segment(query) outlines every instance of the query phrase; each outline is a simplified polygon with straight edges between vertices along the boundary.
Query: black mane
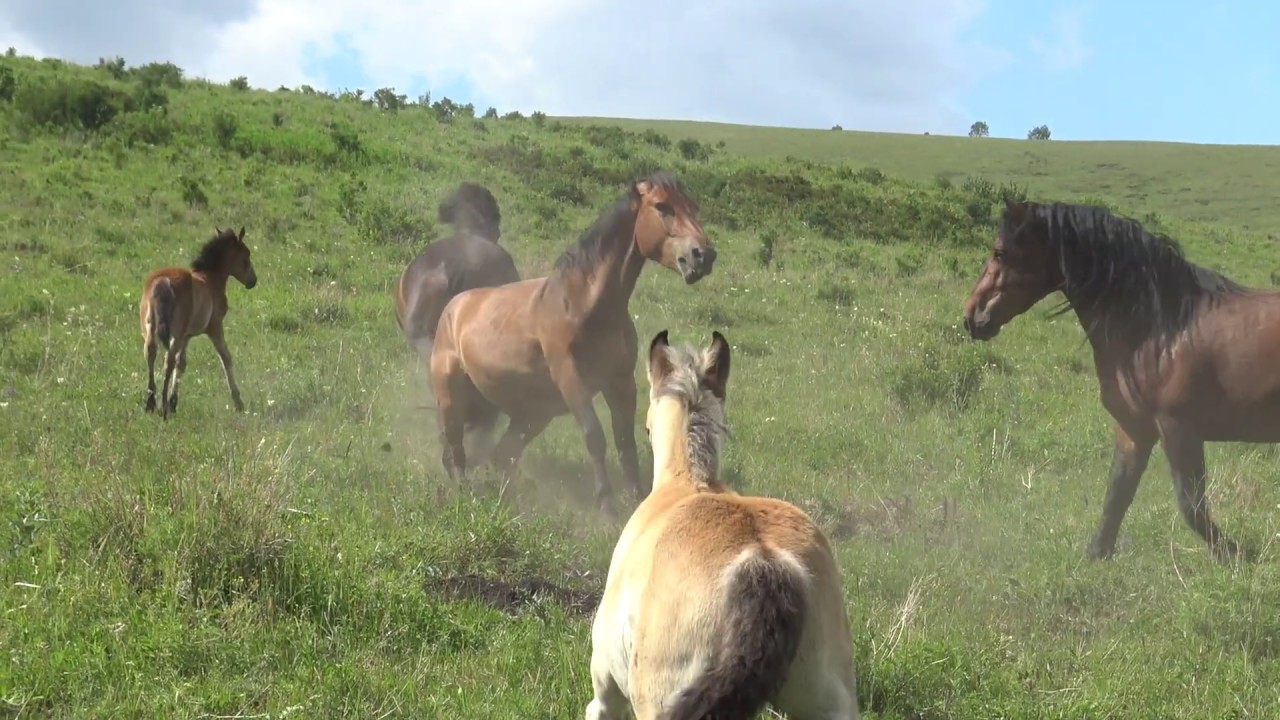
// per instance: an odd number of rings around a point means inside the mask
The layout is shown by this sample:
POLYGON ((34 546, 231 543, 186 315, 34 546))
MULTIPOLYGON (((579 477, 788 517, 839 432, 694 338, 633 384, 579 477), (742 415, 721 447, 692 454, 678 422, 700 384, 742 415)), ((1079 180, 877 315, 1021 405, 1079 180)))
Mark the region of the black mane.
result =
POLYGON ((501 215, 498 203, 492 193, 484 186, 471 182, 463 182, 438 205, 438 221, 454 225, 457 230, 477 235, 496 243, 500 236, 501 215))
MULTIPOLYGON (((584 231, 575 244, 562 253, 553 265, 557 272, 579 269, 589 274, 606 256, 609 242, 617 239, 619 225, 634 222, 635 217, 631 210, 631 204, 635 198, 633 188, 628 188, 617 201, 590 226, 584 231)), ((679 179, 672 172, 658 171, 643 179, 665 192, 669 203, 679 211, 691 214, 697 213, 697 205, 688 195, 679 179)), ((631 233, 625 233, 625 239, 631 241, 631 233)))
MULTIPOLYGON (((1062 203, 1027 203, 1028 219, 1045 229, 1050 246, 1057 253, 1068 304, 1054 312, 1058 314, 1073 306, 1093 323, 1110 337, 1125 337, 1136 340, 1157 336, 1166 340, 1186 328, 1205 299, 1213 300, 1226 294, 1244 292, 1246 288, 1215 271, 1188 261, 1177 241, 1148 230, 1137 221, 1096 206, 1062 203)), ((1001 230, 1013 238, 1012 220, 1006 211, 1001 230)))
POLYGON ((223 268, 228 251, 235 246, 238 237, 234 230, 228 228, 221 231, 203 244, 197 255, 191 263, 192 270, 198 272, 211 272, 223 268))

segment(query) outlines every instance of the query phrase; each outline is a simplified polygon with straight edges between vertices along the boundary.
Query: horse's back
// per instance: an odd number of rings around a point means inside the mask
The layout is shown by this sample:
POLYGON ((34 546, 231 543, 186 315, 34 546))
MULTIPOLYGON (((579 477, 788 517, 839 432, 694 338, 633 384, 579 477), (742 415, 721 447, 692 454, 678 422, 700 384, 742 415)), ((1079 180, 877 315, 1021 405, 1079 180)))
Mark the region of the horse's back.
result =
MULTIPOLYGON (((822 663, 838 669, 848 647, 848 629, 837 568, 821 531, 803 511, 781 500, 702 492, 682 498, 642 520, 648 527, 636 529, 622 564, 629 589, 616 591, 618 604, 629 596, 635 604, 634 652, 630 672, 634 696, 642 705, 668 698, 675 689, 697 691, 716 673, 732 673, 732 662, 721 655, 728 644, 737 644, 737 652, 771 658, 778 676, 756 680, 775 680, 790 663, 802 664, 811 677, 827 677, 822 663)), ((769 693, 796 693, 782 685, 769 693)), ((751 694, 740 681, 733 692, 751 694)))
POLYGON ((451 301, 460 294, 470 290, 501 285, 520 279, 514 261, 504 248, 486 240, 454 236, 430 245, 409 264, 401 275, 396 301, 397 319, 411 341, 419 338, 432 339, 436 334, 441 316, 451 301))

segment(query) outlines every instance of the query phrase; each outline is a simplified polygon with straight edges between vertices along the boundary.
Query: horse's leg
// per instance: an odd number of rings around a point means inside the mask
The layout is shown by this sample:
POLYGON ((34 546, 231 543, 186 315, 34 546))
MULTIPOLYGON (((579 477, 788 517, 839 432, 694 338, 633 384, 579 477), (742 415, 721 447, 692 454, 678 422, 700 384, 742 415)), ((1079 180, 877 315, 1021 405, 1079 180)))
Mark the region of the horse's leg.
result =
POLYGON ((148 378, 147 391, 144 408, 147 413, 156 411, 156 386, 154 374, 158 348, 154 336, 151 336, 146 339, 144 344, 147 363, 148 378))
POLYGON ((1173 478, 1178 506, 1187 524, 1205 540, 1216 559, 1225 560, 1233 558, 1238 552, 1238 545, 1220 530, 1210 517, 1205 496, 1207 470, 1205 462, 1204 440, 1177 432, 1166 432, 1161 438, 1173 478))
POLYGON ((160 403, 161 418, 168 420, 170 412, 169 398, 171 386, 176 370, 176 363, 177 357, 184 347, 184 340, 175 338, 171 341, 171 345, 166 354, 165 361, 164 375, 160 403))
POLYGON ((468 387, 471 383, 455 353, 446 350, 431 356, 430 373, 438 420, 438 430, 441 440, 442 463, 450 479, 457 480, 464 479, 466 470, 465 431, 469 396, 468 387))
POLYGON ((1142 476, 1146 470, 1156 437, 1154 431, 1129 432, 1118 423, 1115 427, 1115 443, 1108 487, 1103 507, 1101 522, 1090 544, 1088 554, 1092 559, 1103 559, 1112 556, 1120 526, 1134 498, 1142 476))
POLYGON ((168 401, 169 405, 169 412, 172 414, 176 413, 178 402, 178 398, 179 386, 185 372, 186 366, 186 353, 187 347, 185 343, 177 357, 174 378, 168 401))
POLYGON ((547 429, 553 417, 530 418, 526 417, 517 418, 513 417, 492 451, 491 460, 495 467, 500 470, 504 482, 512 480, 516 472, 521 455, 530 442, 547 429))
POLYGON ((605 663, 594 654, 592 658, 591 674, 593 690, 593 696, 585 711, 585 720, 625 720, 629 714, 629 703, 617 683, 604 665, 605 663))
POLYGON ((633 372, 620 372, 606 387, 604 393, 606 402, 610 410, 615 445, 626 480, 635 488, 638 498, 643 500, 649 492, 649 483, 641 484, 635 434, 635 416, 637 405, 636 396, 637 388, 633 372))
POLYGON ((224 370, 226 380, 236 412, 244 412, 244 407, 239 389, 234 376, 232 357, 226 344, 222 326, 220 322, 211 324, 207 329, 207 333, 219 357, 224 370))
POLYGON ((607 474, 606 457, 607 448, 604 431, 592 403, 593 395, 583 381, 572 359, 566 358, 550 367, 552 376, 568 408, 577 422, 584 437, 587 450, 592 460, 596 488, 595 497, 601 511, 606 515, 612 517, 614 513, 607 474))

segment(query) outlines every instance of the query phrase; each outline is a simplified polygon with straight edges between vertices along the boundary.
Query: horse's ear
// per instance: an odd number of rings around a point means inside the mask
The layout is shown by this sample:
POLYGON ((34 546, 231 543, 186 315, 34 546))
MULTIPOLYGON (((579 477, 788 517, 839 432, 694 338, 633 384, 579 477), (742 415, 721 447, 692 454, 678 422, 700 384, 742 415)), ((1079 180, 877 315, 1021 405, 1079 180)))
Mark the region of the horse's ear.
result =
POLYGON ((716 331, 712 332, 713 337, 707 353, 706 367, 704 369, 704 380, 715 396, 723 402, 725 400, 730 370, 730 347, 723 335, 716 331))
POLYGON ((1006 194, 1003 199, 1005 207, 1005 214, 1017 224, 1021 224, 1025 217, 1027 210, 1025 203, 1017 200, 1010 194, 1006 194))
POLYGON ((669 375, 673 368, 670 358, 666 350, 669 345, 668 338, 668 330, 664 329, 657 334, 650 343, 648 365, 648 373, 651 386, 656 387, 669 375))
POLYGON ((246 229, 246 227, 242 226, 238 234, 239 240, 243 241, 246 229))
POLYGON ((631 189, 633 194, 637 199, 646 195, 652 190, 652 184, 647 180, 639 180, 632 183, 631 189))

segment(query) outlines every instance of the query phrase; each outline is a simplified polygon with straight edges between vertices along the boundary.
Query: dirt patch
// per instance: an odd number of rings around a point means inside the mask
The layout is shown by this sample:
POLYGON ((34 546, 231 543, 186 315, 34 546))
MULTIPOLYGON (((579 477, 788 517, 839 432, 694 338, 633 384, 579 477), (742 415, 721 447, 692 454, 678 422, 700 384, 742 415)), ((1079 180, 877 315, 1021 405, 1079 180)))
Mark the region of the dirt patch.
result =
POLYGON ((595 588, 562 586, 542 578, 530 577, 512 581, 473 574, 447 577, 436 583, 436 590, 448 598, 455 600, 475 600, 508 614, 515 615, 536 610, 541 604, 549 601, 558 605, 569 614, 582 617, 593 615, 601 596, 601 591, 595 588))

